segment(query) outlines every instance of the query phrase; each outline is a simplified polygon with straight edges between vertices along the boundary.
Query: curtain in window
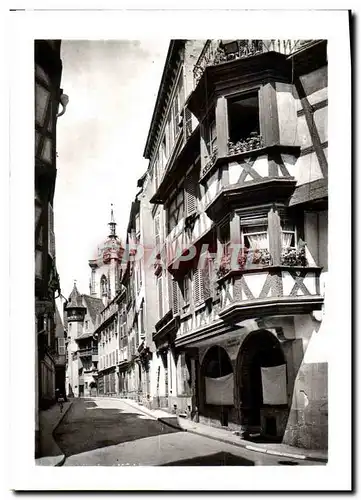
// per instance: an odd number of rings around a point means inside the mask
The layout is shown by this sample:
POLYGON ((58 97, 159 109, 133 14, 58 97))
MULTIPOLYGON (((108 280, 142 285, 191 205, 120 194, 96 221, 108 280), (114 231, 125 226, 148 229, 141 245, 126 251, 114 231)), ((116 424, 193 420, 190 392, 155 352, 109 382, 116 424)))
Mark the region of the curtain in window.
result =
POLYGON ((234 405, 234 377, 232 372, 231 374, 224 376, 216 378, 205 377, 206 404, 217 405, 234 405))
POLYGON ((249 240, 250 248, 254 250, 257 249, 267 249, 268 247, 268 236, 267 232, 263 232, 265 233, 258 233, 250 235, 247 234, 248 240, 249 240))
POLYGON ((285 248, 290 247, 292 240, 292 238, 293 234, 291 233, 282 232, 282 247, 285 248))

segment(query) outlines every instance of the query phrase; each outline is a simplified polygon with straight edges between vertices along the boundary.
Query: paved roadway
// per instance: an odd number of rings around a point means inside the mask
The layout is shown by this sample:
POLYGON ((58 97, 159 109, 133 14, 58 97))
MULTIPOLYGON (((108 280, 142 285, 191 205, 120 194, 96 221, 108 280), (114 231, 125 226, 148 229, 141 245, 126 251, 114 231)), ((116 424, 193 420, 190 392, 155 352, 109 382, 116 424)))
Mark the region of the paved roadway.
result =
MULTIPOLYGON (((54 435, 56 441, 66 457, 64 466, 86 466, 153 465, 184 466, 199 465, 203 466, 228 465, 238 466, 247 465, 281 465, 284 458, 255 452, 190 433, 176 430, 140 412, 123 401, 109 398, 75 399, 54 435)), ((318 465, 320 463, 300 460, 299 465, 318 465)), ((297 464, 297 460, 291 460, 292 464, 297 464)))

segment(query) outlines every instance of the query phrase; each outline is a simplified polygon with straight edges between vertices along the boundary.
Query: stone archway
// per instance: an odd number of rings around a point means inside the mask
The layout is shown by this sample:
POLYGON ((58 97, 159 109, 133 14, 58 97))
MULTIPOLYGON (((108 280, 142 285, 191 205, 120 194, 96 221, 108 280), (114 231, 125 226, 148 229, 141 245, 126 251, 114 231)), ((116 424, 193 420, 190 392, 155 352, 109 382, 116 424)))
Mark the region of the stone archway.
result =
POLYGON ((242 344, 237 357, 236 366, 237 402, 240 409, 240 422, 242 427, 246 434, 254 432, 276 437, 280 435, 283 424, 283 414, 288 412, 287 404, 284 406, 264 405, 263 398, 261 367, 274 367, 286 364, 284 354, 279 341, 272 333, 266 330, 258 330, 250 333, 245 339, 242 344))

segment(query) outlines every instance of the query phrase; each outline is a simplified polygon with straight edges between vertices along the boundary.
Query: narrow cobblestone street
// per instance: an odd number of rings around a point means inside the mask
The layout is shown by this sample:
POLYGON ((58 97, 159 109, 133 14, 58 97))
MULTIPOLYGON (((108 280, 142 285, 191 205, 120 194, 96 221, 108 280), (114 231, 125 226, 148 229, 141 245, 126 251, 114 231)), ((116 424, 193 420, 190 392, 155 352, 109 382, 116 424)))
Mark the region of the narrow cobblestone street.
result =
MULTIPOLYGON (((186 432, 176 430, 142 413, 123 401, 109 398, 76 399, 54 434, 55 440, 65 455, 64 466, 91 466, 100 465, 104 466, 125 465, 167 465, 188 466, 197 465, 206 466, 225 465, 229 466, 256 465, 278 465, 283 463, 282 458, 254 452, 186 432)), ((315 462, 291 460, 291 464, 310 465, 315 462)))

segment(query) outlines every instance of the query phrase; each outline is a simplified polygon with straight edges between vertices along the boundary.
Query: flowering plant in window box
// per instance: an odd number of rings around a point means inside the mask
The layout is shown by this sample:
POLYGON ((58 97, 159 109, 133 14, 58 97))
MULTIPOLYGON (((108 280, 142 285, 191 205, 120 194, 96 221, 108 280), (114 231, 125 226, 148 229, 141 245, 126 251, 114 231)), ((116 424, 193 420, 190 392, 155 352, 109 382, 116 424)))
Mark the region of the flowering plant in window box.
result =
POLYGON ((246 248, 238 257, 238 264, 241 269, 245 268, 247 262, 254 264, 263 266, 267 266, 272 264, 272 259, 270 253, 268 249, 254 249, 256 250, 246 248), (247 257, 250 255, 252 257, 247 257))
POLYGON ((218 278, 220 278, 225 275, 225 274, 231 270, 231 255, 227 254, 224 254, 222 258, 219 266, 216 273, 217 273, 218 278))
POLYGON ((239 140, 235 143, 228 141, 228 149, 229 155, 237 154, 261 148, 263 144, 262 136, 256 132, 252 132, 248 138, 239 140))
POLYGON ((288 266, 303 266, 303 267, 307 266, 307 262, 305 248, 304 244, 302 247, 298 249, 290 247, 283 248, 281 254, 281 264, 288 266))

